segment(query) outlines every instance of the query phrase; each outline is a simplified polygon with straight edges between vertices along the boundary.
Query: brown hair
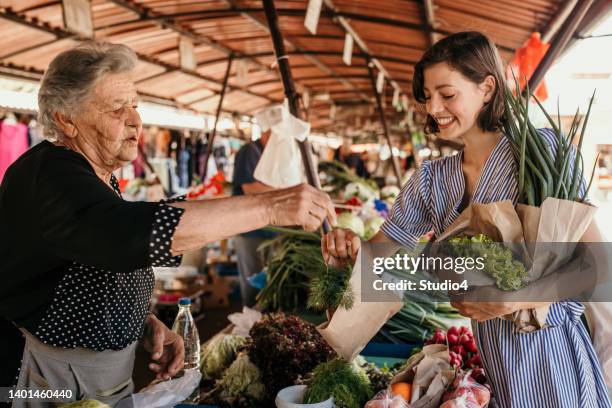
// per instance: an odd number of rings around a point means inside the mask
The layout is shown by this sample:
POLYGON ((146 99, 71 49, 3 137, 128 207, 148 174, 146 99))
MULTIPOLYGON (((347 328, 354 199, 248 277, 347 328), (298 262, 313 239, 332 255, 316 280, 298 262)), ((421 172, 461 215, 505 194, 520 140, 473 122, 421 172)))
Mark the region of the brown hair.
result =
MULTIPOLYGON (((490 101, 484 106, 477 119, 477 124, 482 131, 498 131, 501 127, 501 122, 504 111, 504 98, 507 87, 500 57, 492 41, 482 33, 476 32, 460 32, 449 36, 435 43, 423 56, 415 66, 412 85, 414 98, 421 104, 425 103, 424 84, 424 69, 440 62, 446 62, 452 68, 458 71, 467 78, 476 84, 480 84, 490 75, 494 77, 496 82, 496 88, 490 101)), ((427 133, 435 133, 439 131, 437 124, 429 113, 426 120, 425 129, 427 133)))

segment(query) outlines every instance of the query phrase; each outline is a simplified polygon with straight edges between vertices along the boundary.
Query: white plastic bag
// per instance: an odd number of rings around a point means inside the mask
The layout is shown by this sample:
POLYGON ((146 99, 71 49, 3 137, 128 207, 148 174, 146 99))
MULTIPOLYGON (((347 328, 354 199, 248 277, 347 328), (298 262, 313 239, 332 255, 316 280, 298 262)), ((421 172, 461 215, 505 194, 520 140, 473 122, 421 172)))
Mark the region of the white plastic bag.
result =
POLYGON ((231 333, 233 335, 237 335, 245 337, 250 337, 249 333, 252 326, 262 318, 262 313, 256 310, 247 307, 243 307, 242 313, 234 313, 229 315, 228 319, 234 326, 231 333))
POLYGON ((116 408, 172 408, 189 397, 195 388, 199 386, 201 378, 201 374, 199 370, 185 370, 185 374, 182 377, 160 382, 150 386, 142 390, 138 393, 132 395, 131 399, 121 401, 116 408))
POLYGON ((304 175, 303 164, 299 147, 296 141, 302 141, 306 139, 310 131, 310 124, 299 119, 288 112, 286 108, 283 108, 283 115, 281 121, 271 126, 272 134, 265 147, 254 173, 254 178, 260 182, 275 188, 281 188, 292 187, 305 181, 304 175))

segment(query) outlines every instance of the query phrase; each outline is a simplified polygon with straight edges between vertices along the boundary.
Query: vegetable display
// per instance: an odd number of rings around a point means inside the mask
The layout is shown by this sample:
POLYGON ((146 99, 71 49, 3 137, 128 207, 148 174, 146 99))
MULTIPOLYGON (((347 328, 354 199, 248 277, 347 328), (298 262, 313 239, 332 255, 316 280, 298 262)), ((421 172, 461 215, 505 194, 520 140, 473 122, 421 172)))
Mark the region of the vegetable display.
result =
POLYGON ((216 335, 207 343, 203 346, 200 356, 202 379, 207 380, 218 379, 235 359, 238 351, 246 342, 245 337, 219 333, 216 335))
POLYGON ((313 325, 293 316, 287 316, 281 313, 266 315, 252 327, 249 333, 251 337, 247 349, 250 360, 260 369, 268 400, 273 400, 279 390, 294 384, 298 378, 307 374, 319 364, 330 360, 336 353, 329 347, 313 325))
POLYGON ((250 361, 248 355, 242 351, 226 370, 221 378, 210 392, 203 396, 203 400, 217 403, 225 406, 245 408, 256 408, 262 406, 261 403, 265 397, 265 388, 262 382, 261 373, 259 369, 250 361))
POLYGON ((319 364, 314 370, 304 396, 304 403, 317 403, 327 400, 332 395, 334 399, 334 405, 338 408, 361 408, 373 394, 368 377, 364 371, 352 364, 337 358, 330 361, 319 364))
POLYGON ((358 192, 362 192, 363 196, 369 197, 378 195, 378 188, 374 182, 357 176, 343 163, 336 161, 321 161, 318 166, 321 180, 324 190, 333 195, 344 194, 347 187, 352 182, 353 186, 349 188, 348 194, 357 193, 351 196, 359 196, 358 192))
MULTIPOLYGON (((459 328, 452 326, 445 332, 441 330, 436 330, 431 338, 425 342, 426 345, 431 344, 446 344, 449 348, 450 361, 452 366, 462 369, 482 369, 482 363, 473 334, 467 327, 463 326, 459 328)), ((479 376, 482 371, 475 371, 473 375, 479 376)))
POLYGON ((265 242, 261 248, 271 247, 275 250, 274 255, 267 265, 267 285, 257 294, 257 300, 262 309, 275 311, 280 310, 290 311, 296 309, 306 301, 311 278, 315 276, 320 276, 328 270, 322 256, 320 246, 321 236, 317 233, 285 228, 275 228, 270 230, 280 233, 277 237, 265 242))
POLYGON ((337 216, 337 227, 345 229, 349 229, 362 238, 365 234, 365 226, 363 221, 356 215, 350 212, 343 212, 337 216))
POLYGON ((510 291, 517 290, 524 286, 525 282, 528 277, 527 271, 523 263, 515 259, 513 252, 502 243, 496 242, 483 234, 479 234, 473 237, 461 236, 452 238, 448 241, 450 250, 455 256, 464 257, 483 258, 485 266, 483 270, 494 279, 497 287, 506 291, 510 291))

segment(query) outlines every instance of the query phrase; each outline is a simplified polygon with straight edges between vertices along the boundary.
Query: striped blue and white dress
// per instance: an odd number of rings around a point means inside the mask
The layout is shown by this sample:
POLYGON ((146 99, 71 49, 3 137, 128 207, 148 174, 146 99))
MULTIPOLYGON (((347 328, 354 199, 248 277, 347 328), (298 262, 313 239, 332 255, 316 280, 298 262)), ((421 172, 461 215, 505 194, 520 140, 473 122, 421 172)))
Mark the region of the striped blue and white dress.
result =
MULTIPOLYGON (((599 363, 588 334, 580 319, 584 309, 581 303, 573 301, 565 301, 552 304, 547 320, 548 328, 525 334, 517 332, 513 322, 497 318, 476 324, 475 335, 485 370, 497 401, 502 408, 518 407, 533 408, 572 408, 611 407, 608 394, 599 363)), ((412 246, 422 234, 432 230, 437 237, 460 215, 458 210, 464 194, 464 177, 462 169, 462 153, 437 160, 424 162, 403 188, 381 230, 390 238, 406 246, 412 246)), ((487 203, 509 199, 517 202, 517 169, 508 140, 502 137, 489 156, 483 169, 470 202, 487 203)), ((541 129, 540 134, 555 150, 556 142, 551 129, 541 129)))

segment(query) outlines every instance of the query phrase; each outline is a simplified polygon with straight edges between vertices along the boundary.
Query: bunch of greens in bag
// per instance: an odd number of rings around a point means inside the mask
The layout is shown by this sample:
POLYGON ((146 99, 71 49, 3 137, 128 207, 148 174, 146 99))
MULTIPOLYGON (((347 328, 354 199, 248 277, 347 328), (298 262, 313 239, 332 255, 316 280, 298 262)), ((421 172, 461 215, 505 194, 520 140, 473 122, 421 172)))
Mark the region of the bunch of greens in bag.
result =
POLYGON ((509 141, 518 165, 518 198, 520 203, 539 207, 547 197, 551 197, 573 201, 584 201, 588 193, 593 179, 594 169, 584 194, 580 194, 580 187, 584 166, 581 151, 582 142, 595 94, 591 98, 587 112, 581 127, 579 110, 575 115, 567 135, 562 134, 560 114, 557 114, 557 122, 549 115, 536 97, 532 95, 528 85, 523 95, 516 80, 516 96, 509 92, 505 93, 505 110, 503 122, 504 132, 509 141), (529 102, 533 96, 540 109, 546 117, 555 135, 557 147, 555 155, 529 119, 529 102), (577 148, 571 144, 575 139, 577 143, 577 148))
POLYGON ((479 234, 473 237, 463 236, 451 238, 449 241, 450 250, 455 256, 475 259, 478 258, 483 258, 484 267, 483 271, 490 275, 495 281, 497 287, 502 290, 509 291, 517 290, 523 287, 528 275, 527 271, 523 263, 514 258, 513 252, 502 243, 496 242, 483 234, 479 234))

